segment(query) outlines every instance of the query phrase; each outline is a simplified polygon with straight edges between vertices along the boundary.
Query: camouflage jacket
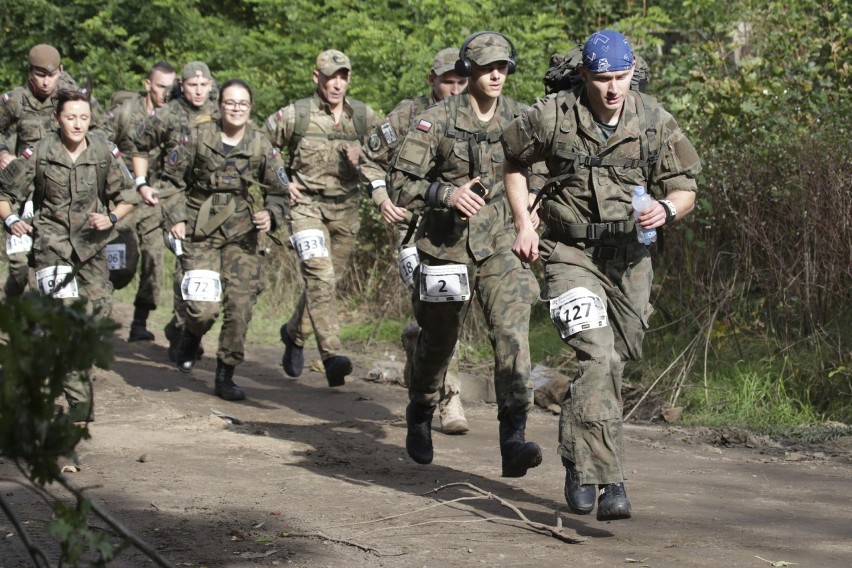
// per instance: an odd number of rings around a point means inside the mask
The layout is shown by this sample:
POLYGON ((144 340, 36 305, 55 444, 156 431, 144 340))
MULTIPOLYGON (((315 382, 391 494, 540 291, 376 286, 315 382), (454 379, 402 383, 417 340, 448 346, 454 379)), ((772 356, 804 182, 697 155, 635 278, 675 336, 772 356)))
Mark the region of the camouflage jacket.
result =
MULTIPOLYGON (((55 118, 54 98, 49 97, 42 101, 35 96, 28 85, 16 88, 2 95, 0 107, 0 151, 6 151, 19 156, 23 150, 34 145, 40 140, 56 130, 59 126, 55 118)), ((90 130, 102 130, 108 138, 110 134, 105 114, 94 99, 91 106, 92 112, 90 130)), ((77 87, 61 80, 60 88, 77 87)))
POLYGON ((183 180, 170 177, 166 172, 167 166, 177 160, 181 143, 198 124, 218 119, 218 108, 209 100, 201 107, 194 107, 182 96, 171 101, 140 122, 130 143, 133 156, 147 157, 149 161, 149 169, 148 182, 160 191, 160 198, 167 198, 183 188, 183 180))
POLYGON ((539 101, 510 125, 502 137, 507 158, 524 165, 543 160, 552 176, 565 176, 542 204, 539 214, 545 225, 555 233, 570 225, 629 221, 632 216, 632 190, 634 185, 643 185, 664 195, 675 190, 696 191, 695 178, 702 168, 697 153, 674 119, 650 96, 630 90, 615 131, 605 143, 588 106, 584 89, 573 92, 562 91, 539 101), (594 162, 599 159, 603 161, 598 166, 594 162))
POLYGON ((194 241, 202 240, 214 235, 224 242, 231 242, 255 230, 251 217, 256 193, 263 199, 263 207, 271 213, 273 229, 282 225, 286 217, 289 198, 288 182, 284 163, 279 151, 273 147, 262 131, 252 125, 248 126, 242 140, 234 148, 226 149, 221 138, 221 126, 218 121, 204 123, 192 130, 189 136, 182 141, 178 159, 174 165, 167 165, 169 177, 182 178, 185 190, 166 202, 164 212, 172 224, 183 221, 187 223, 187 233, 194 241))
POLYGON ((515 237, 510 209, 503 185, 504 152, 500 142, 500 135, 506 127, 525 107, 511 98, 500 96, 495 114, 487 125, 482 125, 470 103, 467 92, 443 100, 418 115, 415 125, 405 138, 391 166, 390 184, 398 194, 397 205, 424 214, 416 235, 417 248, 431 256, 453 262, 465 263, 470 259, 481 261, 500 251, 510 249, 515 237), (478 175, 489 192, 485 206, 468 220, 463 222, 455 210, 447 210, 435 200, 435 191, 430 191, 433 182, 459 187, 478 175))
POLYGON ((367 190, 377 207, 390 196, 386 184, 386 179, 391 159, 403 139, 407 134, 417 115, 437 102, 433 95, 400 101, 371 134, 366 145, 361 154, 360 164, 361 174, 367 186, 367 190))
MULTIPOLYGON (((365 147, 365 140, 359 140, 355 126, 353 108, 349 99, 344 101, 344 110, 339 124, 335 124, 335 118, 329 106, 315 93, 311 99, 309 123, 306 129, 289 159, 289 168, 292 181, 305 187, 304 194, 309 198, 319 200, 348 200, 350 196, 353 204, 357 203, 360 175, 357 167, 353 166, 346 157, 345 147, 355 144, 365 147)), ((277 148, 288 151, 296 126, 296 104, 289 104, 268 117, 266 124, 271 142, 277 148)), ((378 122, 375 112, 366 106, 368 132, 373 130, 378 122)))
POLYGON ((32 190, 37 196, 33 221, 33 250, 36 256, 43 255, 70 261, 74 252, 81 261, 87 261, 116 236, 115 227, 101 232, 88 225, 88 214, 93 213, 109 214, 109 201, 118 204, 137 204, 138 198, 132 179, 117 149, 99 132, 90 132, 87 137, 88 146, 73 164, 57 133, 49 134, 0 173, 0 199, 9 202, 14 207, 26 199, 32 190), (109 163, 103 162, 96 148, 98 144, 114 149, 109 155, 109 163), (97 168, 107 168, 104 187, 98 187, 97 168), (42 175, 35 175, 40 167, 42 175))
MULTIPOLYGON (((132 172, 132 156, 135 150, 134 136, 140 129, 142 124, 148 117, 153 116, 153 112, 149 113, 145 103, 146 95, 141 94, 111 109, 107 114, 107 118, 111 126, 114 141, 121 152, 126 163, 132 172)), ((149 153, 149 161, 148 178, 158 179, 162 166, 157 159, 159 148, 154 148, 149 153)))

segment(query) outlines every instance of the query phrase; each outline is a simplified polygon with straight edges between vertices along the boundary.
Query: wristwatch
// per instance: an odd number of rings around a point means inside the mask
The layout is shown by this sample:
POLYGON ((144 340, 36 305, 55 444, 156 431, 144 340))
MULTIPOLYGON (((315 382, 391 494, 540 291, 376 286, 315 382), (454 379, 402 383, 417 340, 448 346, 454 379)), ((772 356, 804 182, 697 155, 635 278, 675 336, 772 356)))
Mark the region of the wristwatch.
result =
POLYGON ((111 211, 108 215, 108 217, 111 223, 114 225, 119 221, 118 217, 112 212, 111 211))

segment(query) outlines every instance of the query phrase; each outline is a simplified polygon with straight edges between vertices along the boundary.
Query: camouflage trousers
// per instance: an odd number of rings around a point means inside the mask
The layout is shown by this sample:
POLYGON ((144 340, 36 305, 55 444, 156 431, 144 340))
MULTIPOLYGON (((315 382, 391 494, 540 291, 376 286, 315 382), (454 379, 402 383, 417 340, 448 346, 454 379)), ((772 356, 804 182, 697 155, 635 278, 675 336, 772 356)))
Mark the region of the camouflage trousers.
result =
MULTIPOLYGON (((526 413, 532 405, 533 395, 528 331, 531 306, 538 296, 538 285, 532 272, 523 266, 509 249, 497 253, 481 262, 467 264, 468 281, 474 284, 475 292, 489 328, 488 333, 494 356, 494 383, 498 407, 498 415, 526 413)), ((413 312, 421 329, 416 346, 410 376, 409 397, 412 402, 430 406, 438 404, 450 361, 455 351, 461 328, 472 302, 426 302, 421 300, 419 287, 415 286, 412 295, 413 312)), ((421 264, 415 271, 415 283, 419 282, 421 268, 424 264, 432 267, 448 263, 421 253, 421 264)))
POLYGON ((155 310, 157 306, 163 273, 165 247, 162 232, 162 211, 160 206, 152 207, 143 204, 134 208, 133 217, 135 228, 139 241, 139 248, 140 260, 138 286, 133 306, 150 310, 155 310))
MULTIPOLYGON (((62 259, 51 253, 35 254, 36 271, 53 266, 79 266, 79 270, 75 276, 79 296, 88 299, 86 312, 108 318, 111 314, 113 286, 109 279, 109 270, 107 262, 106 249, 102 249, 92 257, 83 262, 75 256, 71 259, 62 259)), ((93 404, 93 393, 90 380, 85 373, 73 372, 65 377, 64 393, 70 407, 69 412, 74 421, 84 421, 89 414, 93 404)), ((67 304, 73 303, 76 299, 67 298, 62 301, 67 304)))
POLYGON ((561 405, 559 444, 559 455, 575 462, 580 484, 608 484, 625 480, 623 428, 622 376, 626 360, 635 360, 641 357, 641 344, 652 308, 649 300, 653 274, 650 254, 645 246, 633 243, 627 249, 626 257, 610 260, 593 260, 580 249, 559 244, 554 251, 541 246, 549 298, 555 298, 567 291, 582 287, 599 297, 607 311, 608 321, 606 326, 578 332, 562 340, 575 351, 579 369, 561 405))
POLYGON ((299 262, 303 279, 303 289, 296 307, 287 324, 287 329, 296 344, 303 346, 313 330, 322 360, 341 354, 342 347, 339 337, 339 316, 336 297, 338 280, 345 270, 360 227, 359 207, 349 204, 341 206, 300 205, 290 211, 290 228, 291 234, 310 229, 322 230, 330 256, 316 257, 299 262))
POLYGON ((208 270, 218 273, 222 288, 221 302, 185 300, 185 327, 193 334, 200 337, 212 328, 222 307, 223 318, 216 358, 228 365, 238 365, 244 360, 245 340, 252 313, 252 309, 264 287, 263 268, 258 250, 257 233, 250 233, 237 241, 224 243, 209 239, 197 242, 184 241, 180 263, 184 273, 190 270, 208 270))
POLYGON ((4 251, 8 264, 8 273, 6 281, 4 285, 3 292, 5 297, 17 297, 22 295, 26 289, 28 284, 32 282, 32 272, 28 265, 28 253, 16 253, 8 254, 4 251))

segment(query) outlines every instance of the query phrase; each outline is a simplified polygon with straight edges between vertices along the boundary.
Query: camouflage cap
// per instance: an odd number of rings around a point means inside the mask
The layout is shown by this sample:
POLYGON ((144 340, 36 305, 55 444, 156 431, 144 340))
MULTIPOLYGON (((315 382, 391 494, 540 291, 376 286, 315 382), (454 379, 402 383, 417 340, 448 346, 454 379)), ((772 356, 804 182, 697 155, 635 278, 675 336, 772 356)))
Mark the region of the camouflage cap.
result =
POLYGON ((456 61, 458 58, 458 50, 454 48, 445 48, 438 52, 435 57, 432 64, 431 71, 437 76, 443 75, 443 74, 454 70, 456 61))
POLYGON ((182 79, 184 80, 196 77, 200 74, 202 78, 212 79, 211 73, 207 64, 201 61, 192 61, 184 65, 182 72, 182 79))
POLYGON ((60 54, 56 48, 47 44, 38 44, 29 50, 28 61, 30 66, 36 68, 44 69, 51 73, 60 67, 60 54))
POLYGON ((513 50, 508 40, 500 34, 496 33, 485 33, 475 37, 467 46, 465 55, 469 59, 479 65, 482 66, 498 61, 513 61, 513 50))
POLYGON ((346 69, 351 71, 351 64, 349 59, 345 54, 337 50, 331 49, 322 52, 317 56, 316 63, 316 70, 327 76, 332 75, 340 69, 346 69))

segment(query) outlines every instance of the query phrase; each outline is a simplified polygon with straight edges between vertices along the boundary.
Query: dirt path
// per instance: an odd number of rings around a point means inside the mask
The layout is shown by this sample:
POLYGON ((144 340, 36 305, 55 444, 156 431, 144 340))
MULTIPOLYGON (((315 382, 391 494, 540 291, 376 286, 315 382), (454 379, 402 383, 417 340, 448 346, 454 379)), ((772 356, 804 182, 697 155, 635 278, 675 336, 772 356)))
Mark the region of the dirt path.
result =
MULTIPOLYGON (((626 431, 631 478, 627 485, 635 515, 631 521, 605 523, 567 513, 561 492, 564 474, 556 450, 557 417, 538 408, 531 414, 527 437, 541 444, 546 461, 522 479, 501 479, 495 406, 483 402, 466 404, 472 432, 455 438, 435 432, 436 459, 427 467, 409 461, 404 450, 406 392, 400 387, 363 380, 374 365, 398 366, 402 353, 358 355, 354 379, 341 389, 328 389, 322 374, 308 370, 297 380, 283 377, 278 348, 252 347, 235 380, 249 395, 245 403, 227 403, 212 396, 212 372, 216 363, 207 355, 189 378, 166 363, 164 344, 128 344, 117 338, 114 370, 100 373, 96 382, 97 420, 91 426, 92 439, 79 447, 80 471, 69 475, 78 486, 89 487, 88 494, 178 566, 237 567, 249 566, 420 567, 519 566, 679 566, 760 567, 783 561, 799 567, 852 567, 852 462, 849 442, 817 448, 721 446, 710 443, 724 438, 717 432, 660 426, 628 425, 626 431), (554 526, 558 512, 566 535, 584 542, 571 545, 516 524, 483 519, 514 514, 491 499, 436 506, 434 488, 466 481, 515 505, 532 521, 554 526), (293 535, 314 533, 351 542, 347 543, 293 535)), ((41 543, 51 542, 38 531, 50 515, 46 506, 9 479, 17 475, 11 464, 0 462, 0 488, 41 543)), ((0 568, 27 566, 23 549, 7 518, 0 516, 0 568)), ((152 566, 141 554, 127 550, 113 566, 152 566)), ((446 501, 471 494, 461 488, 447 488, 436 496, 446 501)), ((215 351, 214 337, 204 338, 207 354, 215 351)))

